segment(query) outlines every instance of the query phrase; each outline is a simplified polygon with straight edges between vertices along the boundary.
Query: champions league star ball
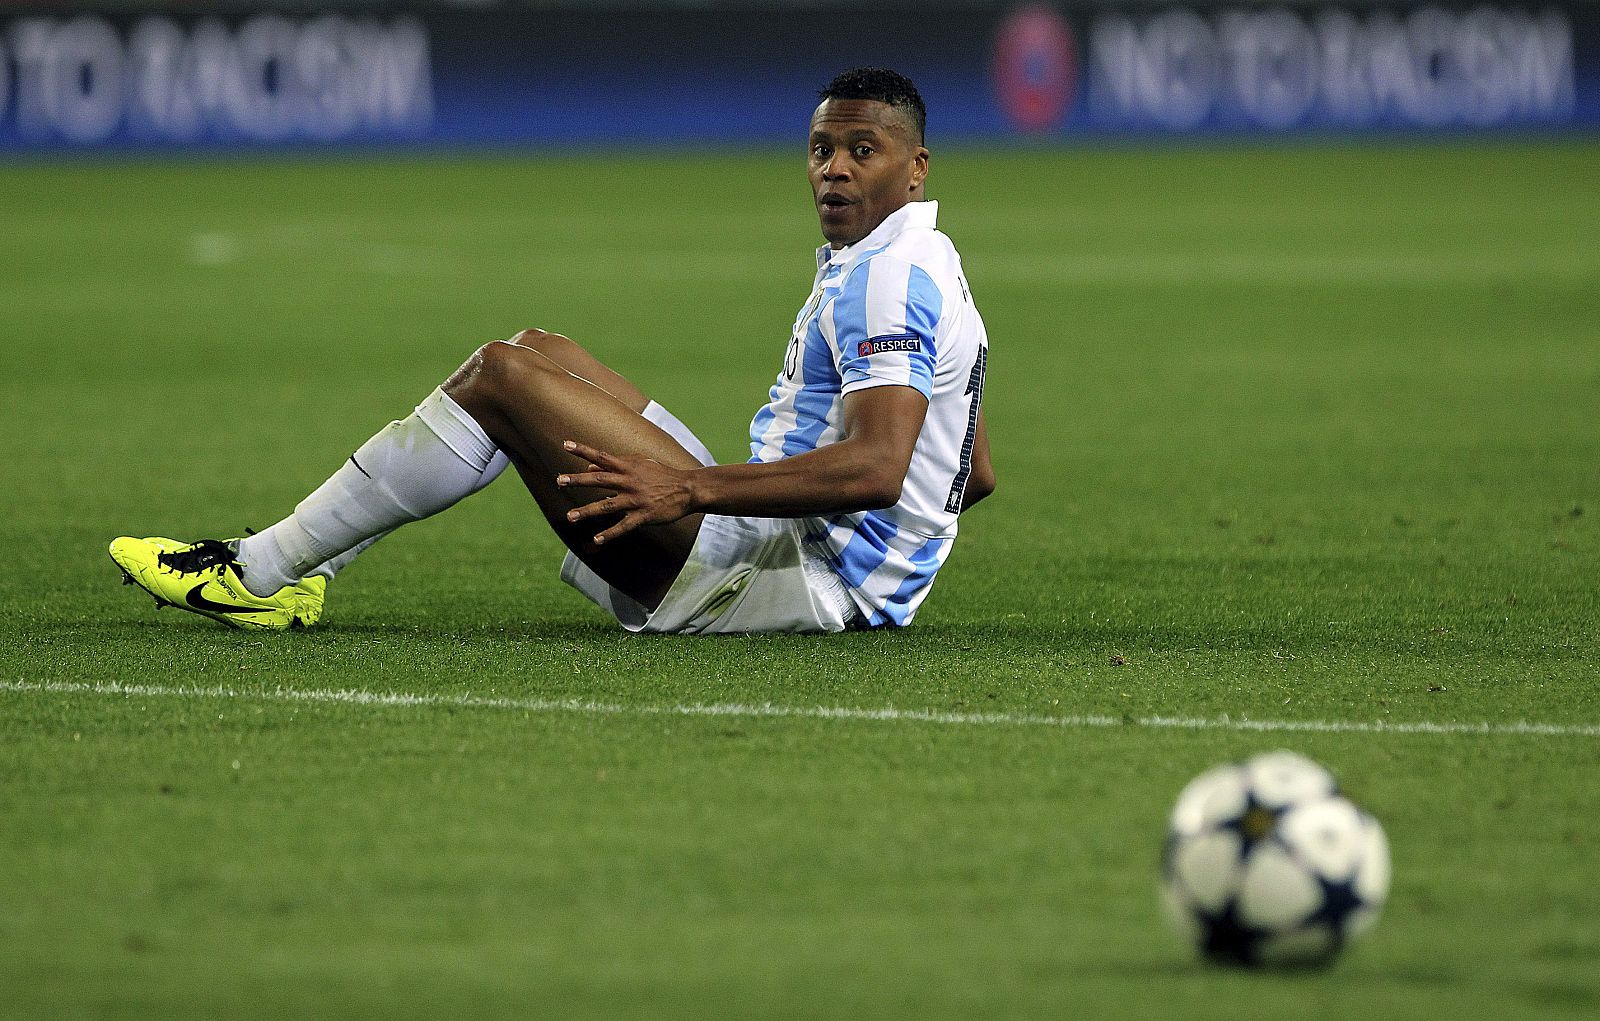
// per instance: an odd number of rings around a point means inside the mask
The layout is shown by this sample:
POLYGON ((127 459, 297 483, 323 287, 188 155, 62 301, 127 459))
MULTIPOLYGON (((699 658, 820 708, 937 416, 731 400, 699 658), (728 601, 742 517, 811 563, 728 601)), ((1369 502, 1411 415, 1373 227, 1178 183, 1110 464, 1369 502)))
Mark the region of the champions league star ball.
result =
POLYGON ((1280 750, 1209 770, 1184 787, 1172 812, 1164 857, 1164 902, 1172 922, 1211 961, 1242 966, 1318 966, 1330 963, 1347 942, 1372 926, 1386 898, 1391 877, 1387 842, 1378 822, 1340 794, 1334 777, 1321 766, 1297 754, 1280 750))

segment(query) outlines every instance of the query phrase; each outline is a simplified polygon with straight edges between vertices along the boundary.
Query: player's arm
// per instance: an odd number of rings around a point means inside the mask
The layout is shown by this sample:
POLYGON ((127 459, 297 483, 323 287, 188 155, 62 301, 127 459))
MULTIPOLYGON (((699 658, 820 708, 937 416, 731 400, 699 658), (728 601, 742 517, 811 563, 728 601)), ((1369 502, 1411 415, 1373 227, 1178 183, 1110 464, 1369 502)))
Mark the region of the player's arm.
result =
POLYGON ((980 407, 975 434, 970 475, 963 494, 961 511, 966 510, 995 491, 996 481, 990 458, 990 451, 984 414, 980 407))
POLYGON ((719 465, 696 469, 676 469, 644 457, 611 454, 569 441, 568 449, 591 462, 595 470, 558 476, 557 485, 594 487, 612 491, 616 495, 571 511, 568 516, 573 522, 604 515, 623 514, 622 519, 596 535, 596 543, 608 542, 640 526, 666 523, 696 512, 765 517, 794 517, 832 514, 889 507, 897 503, 927 411, 927 399, 911 386, 885 385, 852 392, 843 399, 843 439, 812 451, 769 463, 719 465))

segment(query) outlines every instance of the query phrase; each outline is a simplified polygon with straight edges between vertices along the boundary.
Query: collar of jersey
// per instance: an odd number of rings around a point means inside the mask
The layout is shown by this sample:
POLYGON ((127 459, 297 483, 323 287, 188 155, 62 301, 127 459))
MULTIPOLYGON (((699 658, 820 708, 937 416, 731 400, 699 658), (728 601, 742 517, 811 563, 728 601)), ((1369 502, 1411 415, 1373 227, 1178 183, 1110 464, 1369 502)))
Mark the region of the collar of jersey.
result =
POLYGON ((831 265, 844 269, 863 253, 885 247, 906 230, 918 228, 935 228, 938 206, 936 199, 908 203, 888 216, 868 236, 853 244, 836 250, 825 244, 816 251, 819 272, 831 265))

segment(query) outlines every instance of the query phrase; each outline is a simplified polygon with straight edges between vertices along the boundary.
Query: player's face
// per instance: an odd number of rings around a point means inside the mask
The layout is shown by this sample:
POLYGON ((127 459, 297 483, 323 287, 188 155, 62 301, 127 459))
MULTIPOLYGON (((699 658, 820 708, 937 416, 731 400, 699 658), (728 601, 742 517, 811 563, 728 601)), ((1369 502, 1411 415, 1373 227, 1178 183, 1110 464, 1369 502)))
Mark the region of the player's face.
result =
POLYGON ((837 249, 859 242, 886 218, 910 201, 920 200, 928 166, 928 152, 917 139, 910 117, 888 104, 870 100, 827 99, 816 108, 811 122, 808 174, 824 237, 837 249))

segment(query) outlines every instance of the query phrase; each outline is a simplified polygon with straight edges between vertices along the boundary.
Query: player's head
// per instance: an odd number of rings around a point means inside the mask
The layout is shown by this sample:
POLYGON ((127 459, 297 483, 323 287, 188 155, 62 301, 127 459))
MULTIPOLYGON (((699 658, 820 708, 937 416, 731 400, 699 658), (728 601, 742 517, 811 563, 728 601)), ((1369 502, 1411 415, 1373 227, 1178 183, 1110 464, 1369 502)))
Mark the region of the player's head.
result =
POLYGON ((892 70, 872 67, 849 70, 837 76, 819 94, 821 102, 811 116, 808 173, 824 237, 837 249, 860 241, 886 218, 908 202, 922 199, 929 157, 924 141, 926 113, 923 101, 913 82, 892 70))

